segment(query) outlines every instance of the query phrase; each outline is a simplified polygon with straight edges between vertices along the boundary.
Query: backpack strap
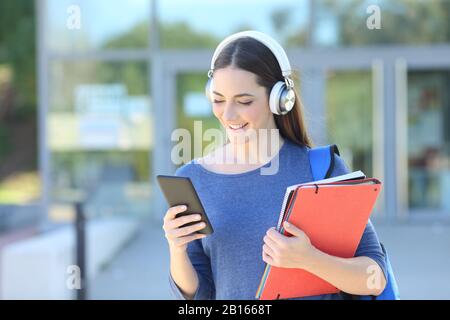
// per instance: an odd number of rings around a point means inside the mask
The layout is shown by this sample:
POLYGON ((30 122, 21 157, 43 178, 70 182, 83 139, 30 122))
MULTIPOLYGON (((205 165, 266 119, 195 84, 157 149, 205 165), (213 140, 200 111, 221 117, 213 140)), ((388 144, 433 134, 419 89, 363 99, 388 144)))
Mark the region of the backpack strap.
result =
POLYGON ((338 148, 335 144, 320 147, 312 148, 308 149, 309 160, 314 181, 325 179, 329 178, 334 168, 334 154, 340 155, 338 148))

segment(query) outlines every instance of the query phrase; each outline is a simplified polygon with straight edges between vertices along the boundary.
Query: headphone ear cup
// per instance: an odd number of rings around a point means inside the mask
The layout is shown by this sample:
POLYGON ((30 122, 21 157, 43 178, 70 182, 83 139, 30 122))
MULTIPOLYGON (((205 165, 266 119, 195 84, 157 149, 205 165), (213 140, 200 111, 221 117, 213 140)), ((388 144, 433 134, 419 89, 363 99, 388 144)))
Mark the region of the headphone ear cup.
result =
POLYGON ((209 101, 211 101, 212 97, 212 92, 211 94, 212 88, 212 79, 210 78, 209 77, 205 86, 205 94, 209 101))
POLYGON ((294 107, 296 99, 294 90, 290 88, 284 88, 282 92, 281 91, 280 102, 280 110, 283 115, 288 113, 294 107))
POLYGON ((285 115, 294 107, 295 103, 295 94, 294 90, 287 88, 284 82, 278 81, 274 86, 271 91, 269 102, 270 108, 273 113, 279 115, 285 115))
POLYGON ((271 112, 275 114, 280 115, 280 100, 283 89, 285 89, 286 86, 284 82, 278 81, 272 88, 269 99, 269 104, 271 112))

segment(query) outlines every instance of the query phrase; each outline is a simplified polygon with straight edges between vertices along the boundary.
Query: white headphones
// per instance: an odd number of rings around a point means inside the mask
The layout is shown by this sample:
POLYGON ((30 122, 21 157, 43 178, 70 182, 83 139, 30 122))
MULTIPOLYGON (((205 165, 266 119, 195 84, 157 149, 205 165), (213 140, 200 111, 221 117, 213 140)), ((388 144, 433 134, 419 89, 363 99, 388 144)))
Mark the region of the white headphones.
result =
POLYGON ((208 80, 205 89, 205 93, 209 100, 212 100, 213 81, 214 64, 221 51, 231 42, 239 38, 250 37, 260 42, 270 49, 275 56, 280 66, 285 82, 279 81, 272 87, 269 98, 269 103, 271 112, 278 115, 285 115, 294 107, 295 103, 294 83, 292 79, 290 79, 291 71, 291 67, 289 61, 285 52, 281 45, 272 38, 263 33, 255 31, 243 31, 229 36, 220 43, 216 49, 212 58, 210 69, 208 72, 208 80))

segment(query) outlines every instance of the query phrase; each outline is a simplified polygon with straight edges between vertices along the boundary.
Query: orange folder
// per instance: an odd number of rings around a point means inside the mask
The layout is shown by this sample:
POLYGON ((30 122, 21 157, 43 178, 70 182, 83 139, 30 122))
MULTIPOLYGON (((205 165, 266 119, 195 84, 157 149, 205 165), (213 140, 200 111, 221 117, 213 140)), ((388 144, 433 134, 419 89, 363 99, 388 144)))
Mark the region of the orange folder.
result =
MULTIPOLYGON (((353 257, 355 253, 381 188, 381 182, 373 178, 320 184, 308 184, 299 186, 292 194, 284 212, 283 221, 288 221, 306 233, 315 247, 320 250, 331 255, 346 258, 353 257)), ((255 297, 262 300, 275 299, 283 299, 318 295, 340 292, 337 288, 326 281, 303 269, 295 268, 281 268, 267 265, 255 297)), ((287 236, 292 236, 281 226, 279 232, 287 236)))

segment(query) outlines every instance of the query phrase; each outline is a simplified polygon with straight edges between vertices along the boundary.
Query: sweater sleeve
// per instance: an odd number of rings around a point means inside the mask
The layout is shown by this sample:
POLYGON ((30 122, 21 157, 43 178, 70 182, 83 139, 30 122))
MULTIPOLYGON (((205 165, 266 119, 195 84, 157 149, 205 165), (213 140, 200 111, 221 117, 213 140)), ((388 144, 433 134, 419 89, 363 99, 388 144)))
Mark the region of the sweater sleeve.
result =
POLYGON ((369 220, 366 226, 363 234, 355 254, 355 257, 364 256, 368 257, 375 261, 380 267, 383 272, 385 279, 387 279, 387 275, 386 258, 384 253, 381 247, 378 237, 370 219, 369 220))
MULTIPOLYGON (((373 225, 370 218, 366 226, 355 254, 355 257, 361 256, 365 256, 370 258, 376 262, 381 268, 386 280, 387 276, 386 260, 385 255, 381 247, 377 234, 373 225)), ((335 154, 335 165, 331 177, 345 174, 351 172, 347 166, 341 157, 335 154)))
MULTIPOLYGON (((201 238, 188 243, 187 248, 187 252, 190 260, 197 274, 199 282, 199 285, 194 295, 193 300, 203 300, 214 299, 215 295, 215 288, 211 268, 210 258, 205 253, 202 245, 201 238)), ((175 282, 169 270, 169 281, 172 292, 177 299, 182 300, 187 300, 183 293, 175 282)), ((175 175, 178 176, 189 176, 186 170, 187 166, 182 166, 176 170, 175 175)))

